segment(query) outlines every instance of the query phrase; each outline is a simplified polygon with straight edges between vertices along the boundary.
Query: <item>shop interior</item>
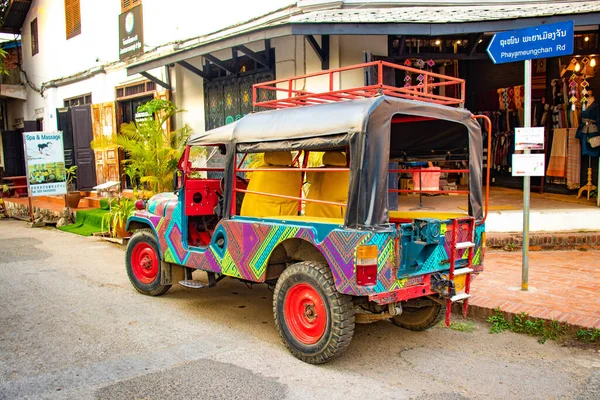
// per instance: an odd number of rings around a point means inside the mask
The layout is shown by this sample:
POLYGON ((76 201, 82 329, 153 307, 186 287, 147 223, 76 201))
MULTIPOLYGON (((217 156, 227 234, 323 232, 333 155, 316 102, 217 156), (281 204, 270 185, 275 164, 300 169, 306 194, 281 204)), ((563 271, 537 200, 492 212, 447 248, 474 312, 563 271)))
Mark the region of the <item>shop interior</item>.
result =
MULTIPOLYGON (((600 124, 600 106, 592 104, 594 89, 600 94, 600 62, 598 31, 575 31, 574 46, 575 51, 572 56, 532 60, 532 126, 544 127, 545 137, 544 150, 536 151, 545 154, 545 177, 531 177, 531 207, 538 210, 579 209, 598 207, 598 175, 600 146, 593 148, 589 142, 583 143, 577 130, 582 131, 581 113, 600 124)), ((445 38, 390 36, 388 42, 388 57, 374 57, 410 67, 466 79, 465 107, 474 113, 488 116, 493 123, 490 133, 482 123, 484 138, 484 167, 491 163, 490 210, 521 210, 523 202, 523 177, 512 177, 512 156, 514 150, 514 129, 524 124, 524 62, 518 62, 494 65, 485 52, 492 35, 479 34, 460 37, 445 38), (487 148, 487 135, 492 135, 491 148, 487 148)), ((468 174, 435 172, 440 169, 467 169, 467 149, 457 143, 446 151, 401 158, 398 168, 431 168, 431 173, 415 174, 399 173, 399 192, 398 210, 466 211, 466 194, 462 193, 467 188, 468 174), (419 186, 430 193, 416 193, 419 186), (443 193, 433 193, 436 189, 443 193)), ((387 76, 387 82, 396 84, 420 84, 419 75, 406 73, 405 76, 387 76)))

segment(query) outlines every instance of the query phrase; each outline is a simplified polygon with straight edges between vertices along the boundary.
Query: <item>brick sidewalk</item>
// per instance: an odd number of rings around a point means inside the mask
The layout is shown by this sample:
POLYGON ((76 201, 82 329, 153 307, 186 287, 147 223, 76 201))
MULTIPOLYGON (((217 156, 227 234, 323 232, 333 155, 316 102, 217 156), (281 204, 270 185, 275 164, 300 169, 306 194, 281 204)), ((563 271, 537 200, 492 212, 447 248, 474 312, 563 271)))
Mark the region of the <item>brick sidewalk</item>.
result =
POLYGON ((493 314, 495 308, 499 306, 502 311, 512 314, 524 312, 535 318, 558 321, 585 328, 600 328, 600 250, 582 251, 560 251, 531 252, 529 266, 529 292, 521 292, 521 252, 487 251, 484 272, 473 281, 471 292, 473 296, 470 300, 470 314, 476 316, 487 316, 493 314))

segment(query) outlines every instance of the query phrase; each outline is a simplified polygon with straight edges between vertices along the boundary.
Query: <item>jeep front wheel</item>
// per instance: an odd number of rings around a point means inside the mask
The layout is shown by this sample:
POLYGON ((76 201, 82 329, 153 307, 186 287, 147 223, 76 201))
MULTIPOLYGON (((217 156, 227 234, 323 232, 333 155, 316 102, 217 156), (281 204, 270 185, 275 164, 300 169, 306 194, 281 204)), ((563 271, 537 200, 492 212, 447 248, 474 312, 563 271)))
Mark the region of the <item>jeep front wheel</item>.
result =
POLYGON ((302 361, 313 364, 323 363, 340 354, 347 348, 351 341, 355 325, 354 305, 350 296, 344 295, 336 291, 330 269, 326 264, 310 262, 299 262, 288 267, 279 278, 275 287, 273 308, 276 326, 283 341, 292 354, 302 361))
POLYGON ((141 229, 134 233, 129 242, 126 251, 126 264, 127 274, 130 281, 137 291, 143 294, 155 296, 163 294, 169 290, 172 285, 161 285, 160 280, 160 274, 161 262, 158 250, 158 245, 154 233, 148 229, 141 229))

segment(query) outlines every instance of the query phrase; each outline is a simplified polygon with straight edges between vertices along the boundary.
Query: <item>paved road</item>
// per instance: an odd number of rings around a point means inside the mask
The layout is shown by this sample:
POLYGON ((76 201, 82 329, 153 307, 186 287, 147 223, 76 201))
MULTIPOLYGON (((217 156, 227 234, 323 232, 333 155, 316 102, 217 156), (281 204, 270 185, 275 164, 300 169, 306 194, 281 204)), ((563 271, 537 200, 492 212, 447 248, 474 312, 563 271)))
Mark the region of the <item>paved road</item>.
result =
POLYGON ((15 220, 0 220, 0 348, 0 399, 34 398, 69 399, 280 399, 331 399, 378 398, 415 399, 600 398, 600 355, 594 351, 560 347, 553 343, 539 345, 534 338, 514 334, 490 335, 483 324, 477 332, 467 333, 437 328, 419 334, 400 329, 387 322, 358 326, 353 343, 343 357, 323 366, 307 365, 293 358, 282 345, 274 327, 271 311, 271 291, 259 286, 249 289, 242 283, 224 280, 217 288, 196 291, 175 287, 163 297, 155 298, 139 295, 129 284, 124 269, 123 250, 111 244, 47 229, 30 229, 15 220))

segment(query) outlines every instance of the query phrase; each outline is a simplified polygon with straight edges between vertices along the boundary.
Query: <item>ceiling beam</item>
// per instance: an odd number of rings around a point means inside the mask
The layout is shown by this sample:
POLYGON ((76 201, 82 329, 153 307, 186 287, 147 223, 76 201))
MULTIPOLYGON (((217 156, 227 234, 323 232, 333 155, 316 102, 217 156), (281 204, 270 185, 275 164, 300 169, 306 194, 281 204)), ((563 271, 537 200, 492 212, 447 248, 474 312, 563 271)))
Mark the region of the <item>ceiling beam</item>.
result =
MULTIPOLYGON (((236 50, 241 52, 246 55, 253 60, 262 65, 265 67, 270 67, 269 62, 262 56, 254 52, 245 46, 243 45, 239 45, 241 46, 236 46, 236 50)), ((270 49, 266 49, 267 52, 270 49)))
POLYGON ((218 67, 232 74, 235 74, 235 71, 226 63, 214 56, 210 54, 206 54, 202 56, 207 60, 214 64, 218 67))
POLYGON ((210 79, 209 75, 204 72, 191 64, 184 60, 183 60, 176 62, 180 65, 191 72, 199 76, 208 81, 210 81, 210 79))
POLYGON ((329 35, 321 35, 321 45, 319 45, 313 35, 306 35, 305 37, 308 42, 315 52, 319 58, 322 64, 321 67, 323 71, 329 69, 329 55, 330 51, 329 40, 329 35))
POLYGON ((263 29, 234 36, 214 41, 206 44, 191 46, 167 55, 152 58, 127 67, 127 76, 131 76, 140 72, 154 69, 164 65, 196 57, 203 56, 209 53, 241 45, 251 43, 262 40, 288 36, 292 34, 292 26, 278 26, 276 27, 263 29))
POLYGON ((468 39, 469 43, 469 55, 472 56, 476 54, 476 51, 479 44, 479 41, 483 39, 484 35, 484 33, 479 33, 477 34, 470 34, 468 39))
POLYGON ((153 75, 145 71, 141 71, 140 74, 141 75, 153 82, 159 85, 168 90, 171 90, 171 85, 168 83, 166 83, 153 75))

